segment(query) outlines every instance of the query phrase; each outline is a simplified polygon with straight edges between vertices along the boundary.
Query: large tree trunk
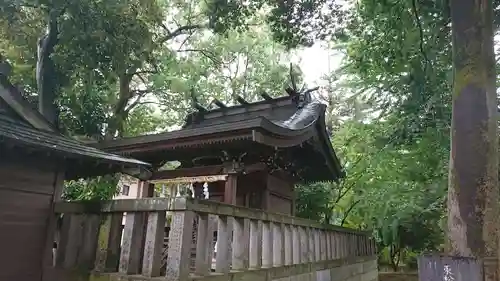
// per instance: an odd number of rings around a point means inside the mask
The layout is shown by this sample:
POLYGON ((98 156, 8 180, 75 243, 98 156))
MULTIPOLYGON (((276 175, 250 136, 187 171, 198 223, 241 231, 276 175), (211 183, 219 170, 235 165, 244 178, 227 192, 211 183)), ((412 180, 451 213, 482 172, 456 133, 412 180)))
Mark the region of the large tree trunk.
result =
POLYGON ((55 68, 52 57, 58 38, 58 17, 60 13, 53 8, 50 11, 48 16, 47 29, 46 33, 40 37, 38 43, 36 73, 37 87, 39 103, 39 111, 51 123, 56 124, 58 120, 58 111, 55 102, 57 96, 58 86, 55 68))
POLYGON ((113 107, 113 114, 108 123, 108 127, 105 134, 105 139, 112 139, 116 137, 121 137, 124 129, 125 123, 128 117, 128 113, 126 109, 128 103, 133 96, 133 94, 130 88, 130 84, 132 80, 132 75, 124 74, 119 77, 119 89, 118 98, 115 105, 113 107))
POLYGON ((482 0, 451 0, 454 78, 453 91, 453 115, 452 120, 450 170, 448 196, 448 245, 450 254, 454 255, 485 258, 485 280, 490 281, 497 280, 497 268, 495 259, 498 249, 497 221, 498 213, 498 152, 497 129, 497 103, 495 83, 495 61, 493 48, 492 1, 482 0))

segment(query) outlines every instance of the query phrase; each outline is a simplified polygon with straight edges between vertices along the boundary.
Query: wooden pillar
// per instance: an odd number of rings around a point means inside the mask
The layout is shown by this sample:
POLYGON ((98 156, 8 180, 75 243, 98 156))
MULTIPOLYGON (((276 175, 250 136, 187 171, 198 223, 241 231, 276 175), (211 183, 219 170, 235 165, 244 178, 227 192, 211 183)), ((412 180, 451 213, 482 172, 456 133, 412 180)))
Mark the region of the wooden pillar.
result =
MULTIPOLYGON (((154 197, 155 193, 155 185, 147 181, 143 181, 139 180, 138 185, 137 198, 147 198, 154 197)), ((144 253, 147 236, 147 232, 148 213, 145 212, 141 214, 136 215, 142 217, 137 222, 141 225, 136 226, 143 229, 142 234, 142 240, 141 244, 140 253, 144 253)), ((143 264, 143 255, 141 254, 139 256, 139 264, 143 264)), ((153 275, 155 274, 153 271, 153 275)))
POLYGON ((149 183, 148 181, 140 181, 139 179, 138 183, 138 187, 137 198, 143 198, 154 197, 154 193, 155 187, 153 183, 149 183))
POLYGON ((234 205, 236 205, 236 201, 237 183, 237 173, 233 172, 231 172, 230 174, 229 172, 227 179, 225 183, 224 198, 224 203, 234 205))
POLYGON ((264 190, 262 192, 262 210, 267 211, 269 211, 270 207, 270 192, 267 186, 266 186, 264 190))
POLYGON ((50 204, 50 212, 47 223, 46 228, 46 234, 43 249, 44 250, 42 260, 42 274, 46 274, 44 273, 43 268, 49 268, 55 265, 55 262, 57 253, 53 248, 55 240, 57 231, 58 233, 58 222, 59 216, 53 212, 55 203, 61 199, 63 189, 64 179, 64 172, 55 172, 54 177, 54 192, 50 204))
POLYGON ((248 208, 250 208, 250 192, 246 192, 244 196, 244 206, 248 208))

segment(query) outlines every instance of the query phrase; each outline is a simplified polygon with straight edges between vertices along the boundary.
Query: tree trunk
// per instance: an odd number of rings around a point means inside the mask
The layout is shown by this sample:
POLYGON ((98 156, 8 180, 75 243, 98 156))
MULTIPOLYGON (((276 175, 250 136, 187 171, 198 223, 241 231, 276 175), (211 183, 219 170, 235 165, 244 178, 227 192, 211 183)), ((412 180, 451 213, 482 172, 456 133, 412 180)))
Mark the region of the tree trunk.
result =
POLYGON ((122 74, 119 79, 119 90, 118 99, 116 103, 113 108, 113 115, 110 119, 108 123, 108 127, 105 135, 105 139, 112 139, 116 137, 120 137, 123 133, 124 126, 128 116, 128 112, 126 111, 126 107, 133 95, 130 88, 130 84, 133 76, 126 74, 122 74))
POLYGON ((38 43, 37 56, 36 75, 39 104, 39 112, 50 122, 57 125, 58 118, 57 107, 55 103, 57 97, 58 85, 54 63, 52 57, 58 38, 58 17, 60 12, 53 8, 49 11, 47 29, 46 33, 40 37, 38 43))
POLYGON ((498 175, 497 104, 495 81, 495 61, 493 48, 492 1, 480 0, 456 0, 451 2, 453 57, 454 78, 453 95, 450 167, 448 197, 448 250, 451 255, 485 258, 485 280, 490 281, 497 280, 497 268, 494 259, 497 255, 498 235, 497 235, 498 175))

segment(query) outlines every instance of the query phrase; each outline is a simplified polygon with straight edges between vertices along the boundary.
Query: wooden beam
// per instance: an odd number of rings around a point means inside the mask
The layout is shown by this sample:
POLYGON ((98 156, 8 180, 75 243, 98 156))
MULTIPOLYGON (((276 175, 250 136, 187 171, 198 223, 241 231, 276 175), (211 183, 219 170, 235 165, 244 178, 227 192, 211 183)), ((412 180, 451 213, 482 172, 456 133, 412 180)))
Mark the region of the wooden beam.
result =
POLYGON ((204 166, 188 168, 181 168, 173 170, 166 170, 154 172, 153 173, 151 180, 171 179, 181 177, 191 177, 200 176, 215 175, 220 174, 223 170, 223 165, 212 165, 210 166, 204 166))
MULTIPOLYGON (((222 173, 224 169, 224 165, 219 165, 202 166, 187 168, 180 168, 173 170, 166 170, 153 172, 152 176, 150 179, 151 181, 155 180, 170 179, 182 177, 190 177, 203 176, 218 175, 222 173)), ((242 171, 243 173, 247 174, 265 170, 267 169, 267 165, 263 162, 259 162, 253 164, 245 165, 242 171)))
POLYGON ((245 166, 243 171, 244 171, 245 174, 248 174, 261 171, 267 170, 267 166, 266 164, 262 162, 257 162, 259 163, 256 163, 248 165, 245 166))

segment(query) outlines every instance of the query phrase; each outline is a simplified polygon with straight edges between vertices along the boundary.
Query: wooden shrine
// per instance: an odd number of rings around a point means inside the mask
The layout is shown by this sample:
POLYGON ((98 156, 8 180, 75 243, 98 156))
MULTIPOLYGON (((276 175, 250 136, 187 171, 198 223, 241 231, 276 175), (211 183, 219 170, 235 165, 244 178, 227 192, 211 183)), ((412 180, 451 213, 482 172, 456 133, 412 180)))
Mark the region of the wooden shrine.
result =
POLYGON ((62 135, 55 126, 33 107, 9 81, 2 69, 2 62, 0 61, 0 245, 0 280, 30 281, 35 280, 55 280, 52 275, 54 236, 56 229, 57 216, 54 212, 54 202, 60 200, 63 187, 63 181, 72 179, 123 172, 139 178, 149 178, 148 163, 107 153, 85 145, 71 138, 62 135))
POLYGON ((158 134, 112 140, 99 143, 98 147, 106 151, 131 157, 150 163, 155 167, 149 183, 162 184, 173 179, 193 185, 194 197, 203 198, 204 182, 208 187, 208 199, 235 205, 294 215, 294 185, 298 183, 325 181, 337 181, 343 174, 340 163, 331 144, 325 125, 325 105, 313 98, 310 91, 298 91, 287 89, 288 95, 274 98, 262 93, 262 101, 251 103, 240 97, 236 97, 237 105, 229 106, 217 100, 212 101, 215 108, 207 109, 194 100, 195 111, 187 116, 184 126, 180 130, 158 134), (179 161, 181 166, 172 170, 163 170, 159 169, 168 161, 179 161), (218 176, 213 180, 207 181, 197 177, 218 176))

